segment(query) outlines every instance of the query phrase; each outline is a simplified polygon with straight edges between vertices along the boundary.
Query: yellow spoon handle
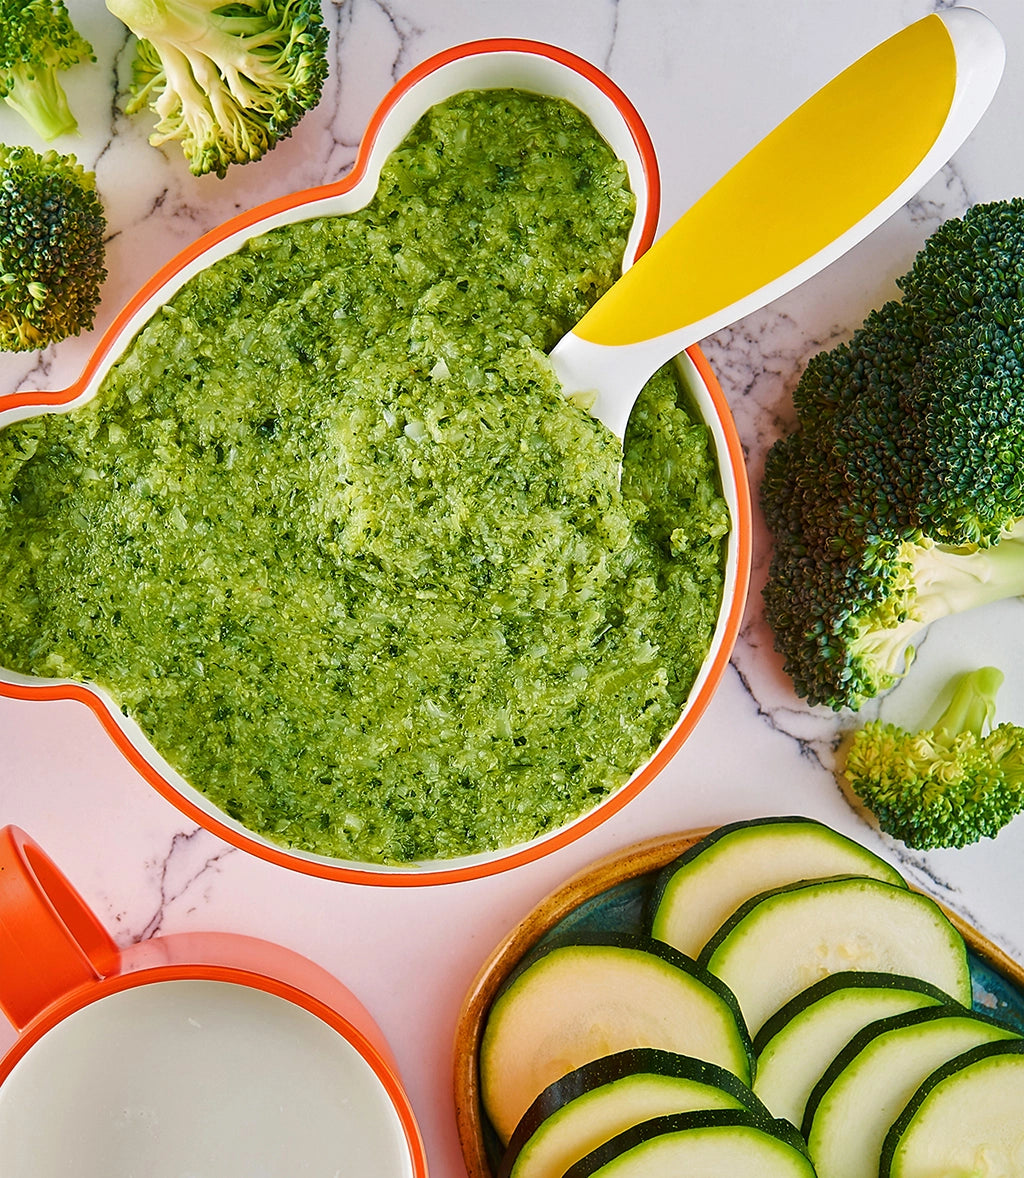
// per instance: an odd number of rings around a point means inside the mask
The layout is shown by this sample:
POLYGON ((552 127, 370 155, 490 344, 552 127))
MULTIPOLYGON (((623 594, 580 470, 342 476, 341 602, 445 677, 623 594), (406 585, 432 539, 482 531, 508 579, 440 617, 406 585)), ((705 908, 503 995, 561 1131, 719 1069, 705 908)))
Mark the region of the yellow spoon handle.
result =
POLYGON ((818 253, 879 206, 923 159, 938 138, 952 107, 957 78, 957 59, 948 26, 937 14, 905 28, 845 70, 772 131, 686 212, 574 329, 591 342, 621 345, 667 333, 734 305, 818 253))
MULTIPOLYGON (((837 258, 890 215, 949 160, 988 107, 1001 76, 1005 53, 1000 35, 986 17, 972 9, 954 8, 919 20, 876 47, 817 92, 746 155, 703 196, 602 297, 551 355, 568 393, 590 390, 586 370, 620 378, 627 360, 622 351, 638 352, 641 385, 658 365, 696 341, 775 299, 837 258)), ((594 415, 608 421, 598 404, 594 415)), ((621 436, 620 425, 607 422, 621 436)))

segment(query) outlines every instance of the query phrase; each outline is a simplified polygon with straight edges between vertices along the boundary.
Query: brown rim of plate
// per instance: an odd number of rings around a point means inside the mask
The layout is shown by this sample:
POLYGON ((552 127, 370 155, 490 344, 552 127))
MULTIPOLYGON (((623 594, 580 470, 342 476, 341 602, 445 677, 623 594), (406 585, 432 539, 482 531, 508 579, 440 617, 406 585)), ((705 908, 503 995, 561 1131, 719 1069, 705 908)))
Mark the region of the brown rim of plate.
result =
MULTIPOLYGON (((486 1151, 479 1087, 478 1056, 485 1015, 500 986, 523 957, 549 931, 578 906, 618 884, 660 870, 718 826, 649 839, 610 854, 585 867, 556 888, 501 940, 478 972, 463 1001, 457 1021, 454 1048, 454 1095, 457 1129, 468 1178, 495 1178, 486 1151)), ((1024 967, 1006 954, 940 901, 940 907, 964 938, 971 951, 1024 991, 1024 967)))

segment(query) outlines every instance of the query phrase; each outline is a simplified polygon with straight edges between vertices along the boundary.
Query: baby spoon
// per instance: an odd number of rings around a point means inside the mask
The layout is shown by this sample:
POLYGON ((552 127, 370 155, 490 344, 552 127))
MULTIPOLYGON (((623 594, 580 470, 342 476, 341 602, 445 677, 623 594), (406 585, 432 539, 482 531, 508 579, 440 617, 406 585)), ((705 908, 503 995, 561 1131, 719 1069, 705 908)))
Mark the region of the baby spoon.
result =
POLYGON ((637 260, 550 353, 565 394, 577 396, 621 440, 638 391, 662 364, 703 338, 776 299, 834 261, 884 221, 948 161, 986 110, 1000 81, 1005 57, 1003 40, 988 18, 975 10, 957 7, 919 20, 874 48, 818 91, 740 160, 637 260))

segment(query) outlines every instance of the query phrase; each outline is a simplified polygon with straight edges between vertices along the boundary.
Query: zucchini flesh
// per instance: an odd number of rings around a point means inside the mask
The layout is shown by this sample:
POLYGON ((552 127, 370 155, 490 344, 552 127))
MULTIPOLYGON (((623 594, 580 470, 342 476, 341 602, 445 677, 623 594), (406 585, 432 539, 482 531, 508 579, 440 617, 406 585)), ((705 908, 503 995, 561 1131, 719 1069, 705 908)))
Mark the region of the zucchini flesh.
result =
POLYGON ((906 885, 898 870, 856 842, 814 820, 796 816, 735 823, 721 827, 695 845, 661 873, 654 887, 651 935, 696 958, 713 934, 740 905, 759 893, 798 881, 842 875, 864 875, 900 886, 906 885))
POLYGON ((865 1028, 832 1063, 809 1098, 803 1130, 819 1178, 878 1178, 883 1143, 890 1127, 930 1073, 958 1055, 980 1044, 1019 1038, 1014 1031, 956 1006, 939 1006, 898 1015, 865 1028))
POLYGON ((485 1024, 480 1047, 481 1100, 488 1117, 503 1143, 507 1143, 523 1114, 546 1087, 579 1066, 609 1054, 635 1047, 654 1047, 716 1063, 749 1084, 751 1076, 751 1048, 734 999, 722 984, 691 960, 646 937, 575 937, 553 943, 525 961, 495 998, 485 1024))
POLYGON ((1024 1173, 1024 1041, 1012 1040, 975 1047, 932 1073, 891 1128, 882 1147, 880 1178, 932 1178, 940 1174, 960 1174, 986 1178, 1020 1178, 1024 1173))
POLYGON ((787 1002, 819 979, 841 971, 865 971, 909 974, 926 980, 963 1005, 971 1004, 971 983, 966 947, 961 936, 934 902, 922 894, 865 877, 843 877, 802 883, 766 892, 743 905, 711 939, 701 956, 701 961, 733 991, 752 1035, 787 1002))
POLYGON ((680 1178, 684 1175, 698 1175, 702 1178, 738 1178, 744 1174, 764 1178, 814 1178, 814 1171, 796 1135, 792 1137, 765 1125, 747 1111, 711 1110, 657 1118, 623 1132, 570 1167, 562 1178, 680 1178))
POLYGON ((784 1117, 797 1127, 802 1126, 807 1099, 833 1058, 848 1044, 855 1034, 874 1021, 916 1009, 950 1002, 949 997, 919 980, 902 976, 855 972, 834 974, 797 996, 761 1028, 775 1032, 755 1046, 756 1060, 754 1091, 774 1116, 784 1117))
POLYGON ((516 1139, 527 1121, 525 1115, 514 1133, 496 1178, 560 1178, 571 1165, 624 1130, 656 1117, 670 1114, 711 1109, 749 1109, 751 1104, 715 1085, 679 1076, 640 1072, 623 1076, 591 1089, 555 1110, 519 1145, 516 1139))

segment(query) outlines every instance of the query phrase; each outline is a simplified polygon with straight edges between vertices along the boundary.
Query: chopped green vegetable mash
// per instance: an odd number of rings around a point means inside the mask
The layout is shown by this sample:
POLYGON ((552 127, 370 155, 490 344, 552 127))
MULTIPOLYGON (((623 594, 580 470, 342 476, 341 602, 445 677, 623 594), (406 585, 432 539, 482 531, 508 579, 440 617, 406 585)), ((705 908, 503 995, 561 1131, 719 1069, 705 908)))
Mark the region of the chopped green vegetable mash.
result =
POLYGON ((363 211, 274 229, 195 276, 143 328, 90 403, 9 426, 0 436, 0 663, 21 673, 93 681, 108 690, 169 763, 230 816, 284 846, 377 864, 448 858, 528 841, 593 807, 646 760, 677 718, 708 648, 721 600, 723 539, 729 524, 706 427, 691 415, 672 371, 663 369, 645 390, 627 436, 621 494, 615 438, 560 392, 544 354, 617 276, 634 207, 624 168, 580 113, 564 102, 511 90, 463 93, 431 110, 386 164, 376 198, 363 211))

